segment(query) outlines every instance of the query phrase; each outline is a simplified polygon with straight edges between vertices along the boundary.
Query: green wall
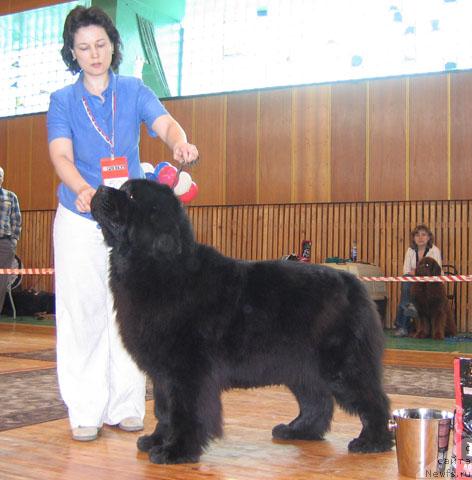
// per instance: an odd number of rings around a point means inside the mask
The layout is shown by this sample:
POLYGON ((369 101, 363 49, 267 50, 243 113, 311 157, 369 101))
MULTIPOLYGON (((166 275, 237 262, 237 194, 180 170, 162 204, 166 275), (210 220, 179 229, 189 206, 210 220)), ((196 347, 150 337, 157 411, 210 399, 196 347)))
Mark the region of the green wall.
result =
MULTIPOLYGON (((136 61, 136 58, 145 58, 140 39, 136 16, 137 13, 151 21, 157 26, 167 25, 180 22, 184 16, 185 12, 185 0, 92 0, 92 4, 100 7, 104 9, 114 21, 119 31, 123 44, 123 60, 120 66, 120 74, 127 75, 133 75, 136 61)), ((150 67, 144 64, 143 73, 143 81, 158 94, 158 86, 150 67)))

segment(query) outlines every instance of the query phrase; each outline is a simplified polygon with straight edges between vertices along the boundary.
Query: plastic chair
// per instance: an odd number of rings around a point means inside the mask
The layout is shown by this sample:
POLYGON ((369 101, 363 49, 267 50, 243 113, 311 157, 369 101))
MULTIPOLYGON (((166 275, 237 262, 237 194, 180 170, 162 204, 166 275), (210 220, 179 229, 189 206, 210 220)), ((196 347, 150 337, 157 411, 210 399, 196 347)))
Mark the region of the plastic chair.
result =
MULTIPOLYGON (((16 319, 16 309, 12 295, 12 290, 16 288, 21 284, 22 280, 22 276, 19 272, 18 274, 11 274, 8 276, 7 291, 12 309, 13 314, 13 318, 16 319)), ((16 269, 22 269, 22 264, 21 260, 16 254, 12 262, 11 268, 16 269)))
MULTIPOLYGON (((449 299, 454 316, 454 320, 457 326, 457 282, 446 282, 446 290, 447 298, 449 299)), ((442 264, 442 268, 445 275, 457 275, 458 272, 455 266, 450 264, 442 264)))

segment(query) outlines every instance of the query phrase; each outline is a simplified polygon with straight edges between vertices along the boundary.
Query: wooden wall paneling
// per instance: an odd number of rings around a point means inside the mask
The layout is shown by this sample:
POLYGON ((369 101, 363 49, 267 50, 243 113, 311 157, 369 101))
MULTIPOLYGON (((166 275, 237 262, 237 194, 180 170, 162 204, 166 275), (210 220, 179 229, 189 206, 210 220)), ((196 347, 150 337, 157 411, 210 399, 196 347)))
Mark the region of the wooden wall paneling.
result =
POLYGON ((448 199, 448 184, 447 161, 448 154, 447 123, 447 79, 446 75, 412 77, 410 81, 410 175, 409 182, 410 200, 448 199))
POLYGON ((449 206, 448 213, 449 235, 448 244, 448 254, 449 258, 456 258, 456 253, 460 253, 456 249, 455 236, 456 230, 455 221, 456 223, 455 212, 455 208, 454 202, 449 202, 448 205, 449 206))
POLYGON ((9 120, 7 130, 7 161, 5 167, 5 187, 15 192, 18 197, 20 204, 21 210, 27 210, 31 208, 31 165, 32 143, 32 117, 27 116, 23 117, 16 117, 9 120))
POLYGON ((340 217, 341 204, 338 203, 333 205, 333 236, 332 240, 333 256, 344 258, 344 253, 340 249, 340 234, 339 230, 341 226, 340 217))
POLYGON ((273 253, 272 258, 276 259, 288 254, 292 252, 284 252, 281 244, 280 243, 281 223, 280 223, 283 219, 283 215, 281 215, 282 207, 281 205, 274 205, 274 228, 273 235, 274 233, 273 244, 273 253))
POLYGON ((292 180, 292 161, 291 132, 292 97, 291 89, 264 91, 260 93, 260 126, 259 149, 259 172, 257 172, 259 179, 259 194, 258 203, 287 203, 291 202, 292 180))
POLYGON ((194 203, 200 205, 225 204, 225 159, 225 131, 226 127, 225 110, 226 97, 219 95, 195 98, 195 130, 192 135, 193 141, 197 146, 201 158, 199 164, 190 170, 192 177, 198 185, 199 193, 194 203))
POLYGON ((375 249, 374 222, 375 220, 373 216, 373 204, 370 203, 366 204, 358 203, 356 206, 356 225, 362 225, 361 230, 357 234, 359 238, 358 242, 364 247, 362 260, 373 263, 375 259, 375 249), (367 245, 367 250, 365 250, 365 245, 367 245))
POLYGON ((370 113, 369 118, 369 149, 370 153, 369 184, 369 200, 384 200, 405 199, 405 173, 406 165, 405 110, 406 84, 404 78, 378 80, 369 82, 370 113))
POLYGON ((228 208, 224 206, 220 206, 218 209, 218 247, 219 251, 226 254, 226 233, 225 229, 227 224, 226 223, 226 215, 228 208))
POLYGON ((245 258, 249 259, 253 259, 255 258, 253 242, 254 242, 254 237, 256 234, 255 228, 254 219, 256 215, 255 207, 256 206, 252 205, 247 207, 248 209, 248 224, 247 239, 246 243, 247 247, 247 255, 245 258))
MULTIPOLYGON (((194 128, 195 106, 195 101, 190 98, 184 98, 180 99, 165 100, 163 103, 170 114, 177 120, 184 130, 190 143, 196 144, 194 128)), ((152 146, 147 145, 143 145, 144 151, 149 152, 155 152, 150 155, 163 155, 159 161, 168 161, 176 165, 172 158, 172 153, 166 146, 158 145, 156 144, 155 139, 151 139, 148 135, 143 135, 141 138, 142 144, 150 142, 154 142, 152 146)), ((193 179, 198 170, 199 166, 195 166, 190 172, 193 179)), ((199 194, 196 200, 191 203, 197 205, 199 204, 198 200, 199 194)))
POLYGON ((447 201, 443 201, 438 204, 439 210, 440 208, 441 224, 439 229, 441 251, 443 260, 446 263, 450 263, 449 258, 450 258, 449 247, 449 236, 448 219, 448 215, 449 209, 447 201))
POLYGON ((378 265, 385 260, 382 256, 383 247, 382 242, 384 241, 384 237, 382 231, 382 224, 384 221, 384 213, 381 207, 384 204, 374 203, 372 204, 373 212, 373 220, 374 248, 374 258, 372 262, 378 265))
POLYGON ((241 258, 249 258, 248 253, 248 240, 249 234, 248 230, 249 222, 250 207, 247 205, 243 205, 243 209, 242 222, 243 228, 241 242, 241 258))
POLYGON ((211 222, 210 220, 212 208, 207 208, 209 209, 201 209, 202 213, 202 220, 203 228, 205 232, 204 241, 204 243, 208 243, 211 244, 211 231, 210 226, 211 222))
POLYGON ((226 207, 218 206, 216 209, 216 224, 214 228, 216 229, 215 236, 214 235, 215 244, 216 248, 221 252, 225 251, 223 246, 224 242, 224 223, 223 225, 225 212, 226 207))
POLYGON ((140 153, 140 161, 143 162, 149 163, 155 167, 158 163, 166 161, 175 164, 171 150, 167 147, 163 141, 157 138, 154 138, 149 135, 146 125, 142 123, 141 127, 140 140, 140 145, 139 149, 140 153))
POLYGON ((238 206, 237 209, 237 234, 238 242, 237 240, 236 258, 242 258, 242 253, 243 231, 243 206, 238 206))
POLYGON ((286 250, 291 252, 295 252, 295 254, 299 254, 298 247, 294 241, 293 230, 294 218, 293 205, 289 205, 285 206, 285 219, 287 227, 286 250))
POLYGON ((306 204, 301 204, 299 208, 300 208, 300 212, 299 233, 299 242, 300 256, 302 253, 302 243, 305 239, 311 241, 311 238, 307 230, 307 224, 308 226, 307 219, 308 208, 306 204))
MULTIPOLYGON (((55 211, 52 210, 48 211, 26 211, 22 212, 23 222, 23 230, 17 248, 17 255, 20 257, 25 268, 40 268, 44 267, 48 268, 53 266, 52 231, 52 227, 55 211)), ((54 277, 51 275, 23 275, 22 288, 33 288, 37 290, 53 291, 54 285, 54 277)))
POLYGON ((278 239, 277 237, 278 225, 277 221, 278 215, 279 205, 273 205, 269 212, 268 226, 269 238, 269 243, 270 247, 269 252, 269 259, 274 259, 278 258, 277 251, 277 243, 278 239))
POLYGON ((331 194, 330 189, 331 185, 330 178, 330 86, 310 86, 294 89, 294 119, 293 138, 295 154, 294 165, 294 193, 293 198, 295 202, 306 202, 329 201, 331 194))
POLYGON ((323 227, 323 210, 324 212, 323 204, 315 204, 312 208, 315 214, 311 216, 317 222, 313 224, 315 229, 312 236, 316 240, 315 245, 315 256, 313 261, 323 263, 327 257, 326 252, 326 244, 323 240, 323 236, 326 231, 323 227))
POLYGON ((236 257, 236 247, 237 241, 236 237, 237 233, 237 208, 236 206, 232 208, 228 212, 230 216, 230 220, 227 227, 228 229, 228 238, 230 243, 230 247, 228 251, 228 256, 236 257))
MULTIPOLYGON (((470 259, 470 249, 468 248, 469 226, 467 223, 468 217, 468 204, 464 201, 457 202, 460 207, 460 216, 459 221, 458 236, 460 236, 460 249, 461 255, 457 267, 459 273, 467 272, 471 272, 472 270, 467 267, 470 259)), ((462 320, 460 327, 459 327, 461 331, 466 329, 465 319, 467 318, 467 285, 458 284, 457 292, 460 290, 457 300, 456 311, 458 315, 458 318, 462 320)))
POLYGON ((250 204, 257 203, 256 178, 257 124, 257 93, 231 94, 227 96, 226 148, 226 203, 231 204, 250 204))
POLYGON ((297 254, 300 253, 299 249, 299 245, 296 239, 296 223, 298 219, 296 218, 297 208, 296 210, 297 205, 291 204, 288 209, 289 213, 289 250, 293 251, 297 254))
POLYGON ((332 86, 331 105, 331 201, 361 201, 366 199, 366 186, 365 182, 366 162, 366 90, 364 82, 337 83, 332 86))
POLYGON ((224 241, 224 249, 225 255, 230 256, 232 250, 231 233, 231 229, 233 213, 233 208, 225 208, 225 217, 223 221, 223 231, 225 232, 224 241))
POLYGON ((326 214, 327 230, 327 256, 332 257, 336 256, 333 246, 333 239, 334 233, 333 229, 334 221, 334 204, 330 203, 331 204, 326 204, 327 210, 326 214))
POLYGON ((284 221, 285 217, 284 206, 280 204, 277 209, 277 232, 278 252, 278 256, 288 255, 294 252, 286 250, 283 241, 284 237, 283 233, 284 221))
POLYGON ((351 221, 349 237, 347 248, 347 257, 350 257, 353 242, 356 241, 358 252, 358 258, 362 260, 366 260, 370 250, 370 246, 367 241, 368 239, 367 233, 368 227, 367 207, 350 201, 349 206, 351 221))
POLYGON ((54 169, 50 161, 47 140, 47 136, 46 115, 35 115, 31 117, 32 123, 32 156, 30 169, 31 175, 30 209, 44 210, 53 209, 57 207, 56 185, 54 169))
POLYGON ((443 206, 446 201, 436 201, 436 208, 437 224, 436 228, 434 232, 435 243, 440 247, 443 254, 443 261, 447 259, 444 256, 446 252, 443 250, 444 242, 444 237, 443 233, 444 227, 443 206))
POLYGON ((393 257, 393 213, 394 209, 393 202, 386 202, 384 206, 385 214, 385 224, 384 228, 385 234, 385 263, 384 261, 385 268, 390 268, 393 257))
POLYGON ((235 258, 241 258, 241 252, 242 230, 242 207, 238 205, 235 209, 236 215, 234 219, 233 217, 233 222, 235 231, 235 235, 232 236, 236 241, 235 249, 234 247, 235 255, 234 253, 235 258))
MULTIPOLYGON (((352 215, 353 213, 352 204, 348 203, 344 205, 344 224, 341 228, 344 230, 341 241, 341 250, 343 253, 342 257, 346 258, 350 256, 350 252, 352 244, 352 239, 353 237, 352 230, 355 225, 355 221, 353 221, 352 215)), ((358 245, 358 257, 361 258, 362 253, 362 249, 360 245, 358 245)))
POLYGON ((273 221, 273 217, 274 211, 277 207, 277 205, 270 205, 266 210, 266 219, 265 223, 266 229, 267 234, 265 242, 266 248, 266 254, 265 259, 273 259, 274 252, 273 245, 273 227, 274 229, 273 221))
POLYGON ((394 271, 397 275, 398 267, 398 247, 399 237, 398 232, 401 219, 399 218, 401 211, 399 207, 399 202, 392 202, 392 214, 391 227, 392 231, 391 236, 391 241, 392 245, 391 250, 392 251, 391 256, 389 263, 385 266, 385 272, 388 271, 390 276, 394 271))
POLYGON ((253 234, 252 255, 252 259, 256 259, 261 258, 261 253, 259 240, 261 237, 260 223, 261 213, 260 207, 259 209, 258 206, 254 206, 253 225, 253 234))
POLYGON ((292 238, 294 249, 299 254, 301 253, 300 249, 301 245, 300 232, 300 204, 293 204, 291 209, 292 213, 292 238))
POLYGON ((470 176, 472 152, 472 144, 470 141, 470 133, 472 130, 472 121, 470 113, 472 102, 472 85, 470 72, 458 72, 450 75, 451 81, 451 199, 470 199, 472 194, 470 176))

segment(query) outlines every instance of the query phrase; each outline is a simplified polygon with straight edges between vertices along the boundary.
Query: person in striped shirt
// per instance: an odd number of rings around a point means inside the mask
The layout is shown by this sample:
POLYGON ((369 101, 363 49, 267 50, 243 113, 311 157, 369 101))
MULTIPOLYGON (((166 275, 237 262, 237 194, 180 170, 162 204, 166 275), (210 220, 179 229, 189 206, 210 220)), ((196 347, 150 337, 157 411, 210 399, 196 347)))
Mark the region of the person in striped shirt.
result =
MULTIPOLYGON (((4 188, 3 189, 4 171, 0 166, 0 268, 10 268, 15 256, 17 243, 20 237, 21 229, 21 214, 18 199, 15 193, 4 188)), ((8 275, 0 275, 0 312, 2 311, 9 278, 8 275)))

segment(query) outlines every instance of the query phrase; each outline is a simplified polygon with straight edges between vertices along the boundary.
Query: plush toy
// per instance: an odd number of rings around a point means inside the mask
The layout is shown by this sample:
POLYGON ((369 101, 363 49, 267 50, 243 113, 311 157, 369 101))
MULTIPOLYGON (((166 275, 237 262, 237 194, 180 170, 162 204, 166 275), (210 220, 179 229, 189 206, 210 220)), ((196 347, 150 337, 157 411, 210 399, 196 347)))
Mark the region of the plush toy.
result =
POLYGON ((168 162, 161 162, 154 168, 153 177, 158 183, 165 184, 172 188, 176 196, 185 204, 190 202, 198 195, 198 186, 192 179, 189 173, 179 170, 168 162))

